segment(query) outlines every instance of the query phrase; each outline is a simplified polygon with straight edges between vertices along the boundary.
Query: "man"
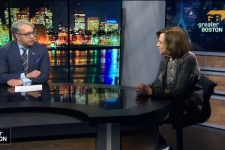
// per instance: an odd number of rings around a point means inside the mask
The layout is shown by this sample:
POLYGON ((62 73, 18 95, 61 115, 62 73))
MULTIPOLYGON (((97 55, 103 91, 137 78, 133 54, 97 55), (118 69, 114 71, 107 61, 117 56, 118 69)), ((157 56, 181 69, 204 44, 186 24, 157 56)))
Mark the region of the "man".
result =
POLYGON ((20 20, 11 25, 11 32, 14 38, 14 41, 12 41, 0 48, 0 84, 7 84, 10 86, 17 86, 24 85, 39 84, 48 82, 50 71, 50 62, 47 48, 39 43, 35 42, 35 36, 36 34, 34 30, 34 25, 25 20, 20 20))

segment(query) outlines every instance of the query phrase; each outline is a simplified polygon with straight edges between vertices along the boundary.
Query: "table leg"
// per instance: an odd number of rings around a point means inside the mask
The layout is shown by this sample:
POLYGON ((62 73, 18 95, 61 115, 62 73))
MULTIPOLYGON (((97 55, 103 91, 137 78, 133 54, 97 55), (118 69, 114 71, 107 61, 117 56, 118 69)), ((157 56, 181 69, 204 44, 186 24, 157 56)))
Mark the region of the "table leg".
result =
POLYGON ((96 150, 119 150, 121 149, 121 145, 120 128, 120 123, 102 123, 97 125, 97 139, 96 146, 97 146, 96 150))

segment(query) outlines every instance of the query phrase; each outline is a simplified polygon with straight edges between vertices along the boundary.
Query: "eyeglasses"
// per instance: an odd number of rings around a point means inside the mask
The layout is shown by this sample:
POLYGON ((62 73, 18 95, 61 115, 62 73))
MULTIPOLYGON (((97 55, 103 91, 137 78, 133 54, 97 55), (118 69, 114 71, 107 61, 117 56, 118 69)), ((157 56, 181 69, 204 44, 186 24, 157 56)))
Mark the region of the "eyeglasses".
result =
POLYGON ((25 34, 19 33, 17 34, 22 35, 27 37, 30 37, 31 35, 35 36, 36 34, 36 32, 34 30, 33 32, 23 33, 25 34))
POLYGON ((159 40, 158 39, 158 43, 161 45, 165 44, 165 42, 163 42, 159 40))

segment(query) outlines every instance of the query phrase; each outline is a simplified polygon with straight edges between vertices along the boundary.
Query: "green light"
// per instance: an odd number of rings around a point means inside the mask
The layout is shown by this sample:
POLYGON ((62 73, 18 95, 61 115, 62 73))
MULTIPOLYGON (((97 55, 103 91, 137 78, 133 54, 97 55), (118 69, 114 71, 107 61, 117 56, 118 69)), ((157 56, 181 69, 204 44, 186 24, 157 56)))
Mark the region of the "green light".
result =
POLYGON ((53 50, 51 52, 54 56, 56 52, 56 50, 53 50))
POLYGON ((93 63, 96 64, 97 64, 97 60, 98 59, 94 58, 93 63))

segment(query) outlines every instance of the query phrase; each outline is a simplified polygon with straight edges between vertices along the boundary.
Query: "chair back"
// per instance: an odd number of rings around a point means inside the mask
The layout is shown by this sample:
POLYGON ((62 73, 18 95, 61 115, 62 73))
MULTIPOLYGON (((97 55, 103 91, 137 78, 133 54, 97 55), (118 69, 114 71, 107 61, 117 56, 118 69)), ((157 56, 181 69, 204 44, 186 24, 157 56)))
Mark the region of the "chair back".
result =
POLYGON ((180 126, 177 126, 176 131, 176 149, 179 150, 183 150, 183 128, 188 126, 193 125, 198 123, 202 123, 208 120, 211 115, 211 109, 210 102, 210 98, 214 91, 214 89, 217 85, 217 84, 208 78, 202 75, 201 75, 200 79, 200 83, 198 83, 202 86, 203 90, 203 99, 202 110, 200 113, 194 114, 186 118, 179 118, 181 119, 181 123, 180 126))
POLYGON ((203 90, 203 98, 202 113, 203 118, 202 119, 206 121, 211 115, 211 109, 210 102, 210 98, 214 91, 214 89, 217 85, 217 84, 208 78, 202 75, 201 75, 200 79, 200 83, 198 83, 202 86, 203 90))

